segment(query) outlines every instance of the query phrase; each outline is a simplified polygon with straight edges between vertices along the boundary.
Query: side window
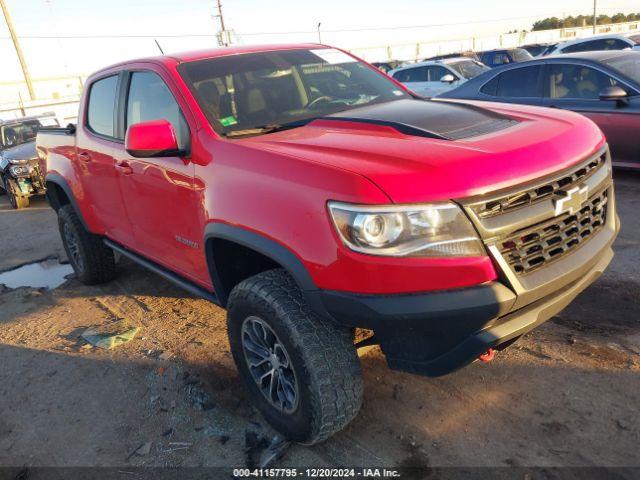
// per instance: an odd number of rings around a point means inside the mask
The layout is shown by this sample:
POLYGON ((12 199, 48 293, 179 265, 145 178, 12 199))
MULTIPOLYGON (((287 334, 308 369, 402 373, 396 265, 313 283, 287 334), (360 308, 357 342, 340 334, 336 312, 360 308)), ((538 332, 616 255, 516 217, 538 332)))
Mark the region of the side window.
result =
POLYGON ((594 50, 593 45, 594 42, 584 42, 568 46, 562 49, 561 53, 573 53, 578 52, 589 51, 594 50))
POLYGON ((453 74, 445 68, 440 66, 432 66, 427 68, 427 81, 432 82, 439 82, 444 75, 453 74))
POLYGON ((189 144, 189 132, 187 124, 173 95, 163 80, 156 74, 152 72, 133 72, 130 81, 127 104, 126 126, 147 121, 164 119, 171 123, 175 131, 179 148, 187 151, 189 144))
POLYGON ((509 56, 505 53, 495 53, 493 59, 493 65, 500 65, 507 64, 511 63, 509 56))
POLYGON ((119 76, 115 75, 95 81, 90 87, 87 111, 87 125, 89 129, 98 134, 110 137, 114 137, 114 113, 116 92, 118 77, 119 76))
POLYGON ((616 50, 620 50, 630 48, 632 48, 632 46, 622 40, 618 39, 613 39, 608 41, 610 46, 606 49, 616 50))
POLYGON ((499 80, 499 76, 496 76, 491 80, 481 87, 480 91, 483 93, 489 95, 494 96, 496 95, 497 87, 499 80))
POLYGON ((553 99, 587 99, 598 100, 600 92, 606 88, 618 84, 615 80, 607 75, 591 68, 579 65, 567 64, 550 64, 548 68, 549 96, 553 99))
POLYGON ((422 82, 426 81, 427 77, 426 72, 426 67, 417 67, 403 70, 394 75, 394 78, 403 83, 412 82, 422 82))
POLYGON ((529 66, 531 67, 516 68, 503 73, 498 76, 498 82, 496 92, 496 96, 501 97, 512 97, 529 98, 542 97, 541 89, 538 81, 541 68, 541 66, 529 66))

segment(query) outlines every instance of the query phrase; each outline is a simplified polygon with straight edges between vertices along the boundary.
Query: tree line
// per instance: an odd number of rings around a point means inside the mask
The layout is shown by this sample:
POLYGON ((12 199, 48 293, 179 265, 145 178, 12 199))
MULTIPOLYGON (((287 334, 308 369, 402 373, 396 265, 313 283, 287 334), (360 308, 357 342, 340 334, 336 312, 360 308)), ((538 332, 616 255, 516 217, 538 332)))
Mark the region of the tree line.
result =
MULTIPOLYGON (((552 17, 546 18, 535 22, 532 27, 532 31, 566 28, 588 26, 593 26, 593 16, 585 15, 579 15, 577 16, 569 16, 564 18, 552 17)), ((606 15, 601 15, 597 16, 597 25, 601 25, 634 21, 640 21, 640 13, 632 13, 628 14, 618 13, 612 16, 606 15)))

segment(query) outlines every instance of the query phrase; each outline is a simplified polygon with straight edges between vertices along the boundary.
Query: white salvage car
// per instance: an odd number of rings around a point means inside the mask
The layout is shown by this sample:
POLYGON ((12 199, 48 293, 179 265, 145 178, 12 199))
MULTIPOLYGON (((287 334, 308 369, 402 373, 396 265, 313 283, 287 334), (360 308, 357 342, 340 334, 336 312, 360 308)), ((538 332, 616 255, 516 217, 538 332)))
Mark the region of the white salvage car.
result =
POLYGON ((396 80, 404 84, 416 94, 427 97, 433 97, 450 90, 456 88, 468 80, 491 69, 478 61, 464 57, 457 57, 442 60, 428 61, 406 65, 391 71, 387 74, 396 80))

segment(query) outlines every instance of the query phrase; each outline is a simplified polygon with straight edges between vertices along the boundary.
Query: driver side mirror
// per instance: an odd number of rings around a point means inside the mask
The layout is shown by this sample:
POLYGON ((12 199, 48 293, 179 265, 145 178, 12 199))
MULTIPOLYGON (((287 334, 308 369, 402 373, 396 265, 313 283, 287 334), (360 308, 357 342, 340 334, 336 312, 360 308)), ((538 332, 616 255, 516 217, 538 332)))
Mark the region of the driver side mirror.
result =
POLYGON ((600 92, 599 96, 600 100, 605 101, 617 101, 623 103, 628 103, 628 93, 624 89, 619 86, 612 86, 606 88, 600 92))
POLYGON ((155 120, 133 124, 128 127, 125 138, 125 148, 128 154, 134 157, 142 158, 176 156, 182 156, 186 153, 179 149, 175 131, 171 123, 166 120, 155 120))
POLYGON ((456 78, 451 74, 447 74, 442 77, 441 77, 440 81, 444 83, 452 83, 456 81, 456 78))

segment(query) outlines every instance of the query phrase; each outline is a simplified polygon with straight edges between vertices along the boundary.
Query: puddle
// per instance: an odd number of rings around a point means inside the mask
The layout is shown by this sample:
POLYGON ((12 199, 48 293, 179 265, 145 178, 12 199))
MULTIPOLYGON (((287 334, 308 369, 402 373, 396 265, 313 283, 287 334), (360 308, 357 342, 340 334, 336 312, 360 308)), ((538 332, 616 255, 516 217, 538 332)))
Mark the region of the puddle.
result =
POLYGON ((52 289, 58 287, 67 280, 63 278, 73 272, 71 265, 67 264, 60 264, 57 259, 50 259, 41 262, 28 264, 6 272, 0 273, 0 284, 4 284, 10 288, 28 287, 37 288, 47 288, 52 289))

